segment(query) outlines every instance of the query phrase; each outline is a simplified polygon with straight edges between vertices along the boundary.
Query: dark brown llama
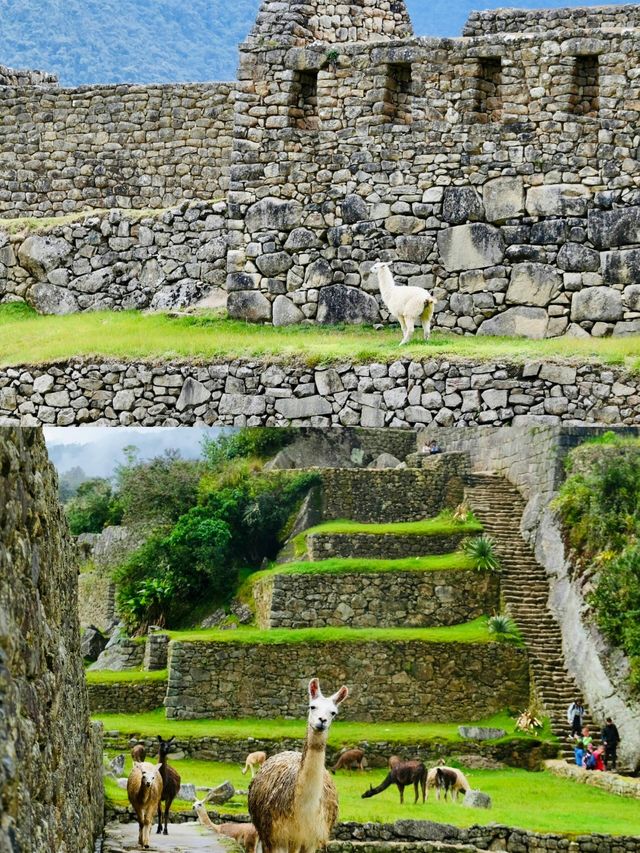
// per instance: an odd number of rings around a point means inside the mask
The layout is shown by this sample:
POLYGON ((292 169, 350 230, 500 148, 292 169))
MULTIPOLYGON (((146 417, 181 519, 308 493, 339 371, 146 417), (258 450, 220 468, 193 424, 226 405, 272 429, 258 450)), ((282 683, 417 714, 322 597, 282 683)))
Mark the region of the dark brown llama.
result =
POLYGON ((146 757, 146 751, 144 745, 138 744, 131 748, 131 755, 134 762, 144 762, 146 757))
POLYGON ((369 798, 381 792, 393 784, 397 785, 400 795, 400 803, 403 804, 404 798, 404 788, 410 785, 414 785, 415 797, 414 804, 418 802, 419 796, 419 785, 422 791, 422 799, 425 803, 427 769, 422 762, 417 760, 394 761, 393 766, 383 781, 376 787, 370 786, 369 790, 362 794, 362 798, 369 798))
POLYGON ((340 753, 334 766, 329 770, 334 774, 339 769, 345 769, 349 770, 355 767, 363 772, 365 763, 364 754, 364 750, 357 748, 348 749, 340 753))
POLYGON ((181 778, 177 771, 167 763, 167 758, 170 751, 170 745, 175 739, 175 735, 165 741, 162 736, 158 736, 159 746, 159 752, 160 772, 163 780, 162 797, 158 805, 158 823, 157 834, 161 833, 168 834, 168 816, 172 802, 177 795, 181 785, 181 778), (163 830, 162 809, 162 805, 163 801, 165 805, 164 816, 164 828, 163 830))

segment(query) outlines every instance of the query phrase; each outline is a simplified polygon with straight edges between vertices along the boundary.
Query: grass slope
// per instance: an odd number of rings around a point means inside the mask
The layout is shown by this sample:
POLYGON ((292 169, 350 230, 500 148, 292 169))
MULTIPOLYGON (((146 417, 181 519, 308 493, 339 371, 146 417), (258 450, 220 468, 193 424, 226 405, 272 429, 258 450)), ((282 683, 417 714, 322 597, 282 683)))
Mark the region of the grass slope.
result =
MULTIPOLYGON (((401 819, 431 820, 463 827, 480 824, 499 823, 535 831, 575 834, 588 833, 602 833, 631 836, 640 834, 640 811, 635 800, 626 799, 567 780, 557 778, 546 772, 535 773, 514 769, 494 771, 469 771, 468 777, 472 786, 488 793, 493 798, 493 808, 487 811, 465 808, 460 804, 436 800, 432 791, 427 803, 413 805, 411 795, 406 796, 404 805, 400 807, 397 789, 393 786, 372 799, 363 800, 361 796, 370 784, 377 785, 384 777, 387 771, 380 769, 364 773, 340 771, 335 778, 339 797, 341 821, 390 822, 401 819)), ((248 780, 241 775, 241 766, 194 760, 172 761, 185 782, 213 786, 229 779, 236 788, 246 789, 248 780)), ((240 794, 221 809, 226 812, 246 812, 246 798, 240 794)), ((106 792, 110 800, 126 804, 126 793, 113 783, 107 783, 106 792)), ((191 803, 176 802, 174 808, 191 811, 191 803)))
POLYGON ((259 326, 206 314, 195 317, 172 318, 164 314, 143 314, 139 312, 94 312, 60 316, 40 316, 24 304, 0 305, 0 365, 38 364, 78 357, 111 357, 119 359, 203 360, 265 357, 271 362, 299 362, 314 365, 346 360, 358 362, 377 361, 390 362, 402 357, 424 358, 439 357, 485 360, 505 359, 521 362, 531 359, 573 359, 611 364, 625 364, 631 369, 640 369, 640 337, 536 340, 434 334, 429 342, 418 340, 400 350, 398 346, 400 334, 397 326, 375 331, 367 327, 333 327, 294 326, 286 328, 259 326))
POLYGON ((154 671, 131 670, 121 671, 100 670, 92 671, 86 671, 86 680, 88 684, 101 684, 143 682, 166 681, 168 677, 168 671, 165 669, 154 671))
POLYGON ((487 643, 495 641, 495 637, 488 632, 486 617, 481 617, 470 622, 448 627, 420 628, 361 628, 356 629, 339 627, 294 629, 277 628, 264 631, 251 627, 240 627, 235 630, 203 629, 190 631, 165 631, 171 639, 186 642, 243 643, 250 644, 277 645, 303 643, 316 644, 336 643, 405 642, 419 641, 429 643, 487 643))
MULTIPOLYGON (((164 707, 152 711, 136 714, 98 714, 93 717, 102 722, 106 732, 117 732, 136 737, 155 737, 159 734, 167 738, 175 734, 177 738, 217 737, 232 740, 255 738, 267 740, 279 740, 283 738, 304 738, 305 724, 304 720, 247 718, 231 719, 166 720, 164 707)), ((388 722, 372 723, 337 720, 330 729, 329 744, 335 747, 350 745, 364 741, 373 742, 380 741, 413 744, 431 741, 443 743, 462 743, 457 726, 470 724, 504 729, 507 733, 506 739, 530 740, 530 736, 514 729, 515 719, 505 711, 479 721, 443 723, 398 723, 388 722)), ((545 726, 534 739, 556 742, 546 719, 545 726)))

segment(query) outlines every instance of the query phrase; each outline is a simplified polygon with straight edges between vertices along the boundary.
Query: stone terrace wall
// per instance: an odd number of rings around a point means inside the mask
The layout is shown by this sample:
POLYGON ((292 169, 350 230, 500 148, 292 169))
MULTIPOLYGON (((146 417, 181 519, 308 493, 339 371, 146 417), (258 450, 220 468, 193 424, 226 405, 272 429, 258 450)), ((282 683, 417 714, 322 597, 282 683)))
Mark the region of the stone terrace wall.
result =
POLYGON ((461 535, 439 536, 413 535, 380 535, 349 533, 318 533, 307 536, 309 560, 316 561, 333 558, 366 558, 397 559, 441 554, 457 550, 465 537, 461 535))
POLYGON ((89 683, 87 686, 91 713, 110 713, 121 714, 140 713, 161 707, 165 698, 168 682, 160 680, 132 682, 89 683))
POLYGON ((361 627, 414 627, 447 626, 465 622, 499 610, 499 582, 497 577, 472 571, 419 571, 413 572, 355 573, 282 574, 260 580, 253 587, 258 627, 262 629, 283 627, 294 628, 338 626, 361 627))
POLYGON ((49 85, 53 85, 57 84, 58 79, 56 75, 37 70, 15 69, 0 65, 0 87, 14 87, 36 86, 44 84, 49 85))
POLYGON ((0 301, 23 298, 41 313, 65 314, 85 310, 163 308, 182 308, 203 298, 215 287, 223 287, 226 275, 227 232, 226 227, 226 202, 186 204, 155 216, 142 218, 114 210, 103 216, 91 215, 76 222, 57 226, 27 237, 0 233, 0 301))
POLYGON ((435 325, 463 333, 516 334, 538 337, 564 334, 626 334, 640 329, 640 291, 636 283, 640 256, 638 170, 633 139, 638 120, 639 86, 635 73, 640 46, 638 31, 575 30, 570 35, 487 35, 479 39, 420 39, 341 46, 336 64, 327 60, 327 45, 265 51, 252 45, 241 54, 240 81, 244 95, 237 105, 236 123, 244 126, 235 139, 230 188, 230 224, 242 238, 229 257, 229 310, 233 315, 283 325, 308 319, 320 322, 372 322, 389 318, 368 269, 377 257, 391 261, 398 281, 431 289, 437 298, 435 325), (495 97, 486 102, 484 78, 499 58, 502 71, 495 97), (597 94, 589 93, 578 55, 594 57, 597 94), (317 76, 317 94, 304 101, 304 87, 317 76))
POLYGON ((452 454, 442 454, 431 469, 384 469, 380 470, 344 469, 321 470, 320 475, 322 482, 322 510, 324 520, 347 518, 354 521, 369 522, 389 522, 412 521, 434 516, 446 508, 453 508, 461 502, 463 495, 463 479, 468 464, 466 457, 452 454))
POLYGON ((480 37, 484 35, 500 33, 510 33, 564 31, 565 37, 570 37, 576 31, 592 28, 622 28, 626 29, 640 26, 640 8, 635 4, 592 7, 581 7, 532 10, 520 9, 503 9, 480 11, 472 11, 463 29, 463 35, 467 37, 480 37))
POLYGON ((167 717, 171 719, 284 716, 297 718, 303 715, 309 673, 315 673, 323 684, 348 684, 353 697, 341 713, 346 719, 372 721, 383 718, 393 721, 449 721, 454 706, 458 717, 465 719, 480 719, 504 708, 525 705, 529 696, 528 666, 525 651, 509 645, 493 643, 475 644, 408 642, 331 642, 329 648, 320 643, 259 644, 171 641, 169 655, 169 682, 166 701, 167 717), (288 690, 282 690, 282 672, 289 673, 288 690), (390 692, 390 683, 397 688, 390 692))
POLYGON ((390 364, 342 365, 332 369, 273 365, 243 359, 207 366, 79 360, 43 367, 0 368, 0 417, 22 424, 189 425, 200 424, 266 426, 354 426, 411 429, 432 423, 436 426, 507 425, 520 415, 552 415, 562 422, 575 420, 601 424, 640 424, 640 396, 637 376, 623 369, 605 366, 544 363, 472 362, 437 360, 415 361, 407 359, 390 364))
POLYGON ((57 496, 57 484, 40 431, 5 429, 0 430, 0 637, 0 821, 0 849, 30 853, 53 850, 63 853, 92 853, 96 836, 101 831, 103 805, 101 731, 91 725, 80 650, 80 634, 77 613, 77 571, 72 544, 57 496))
POLYGON ((115 621, 115 585, 108 576, 96 571, 87 571, 80 574, 78 580, 78 605, 79 619, 81 627, 94 626, 103 631, 107 630, 115 621))
POLYGON ((0 210, 4 216, 36 215, 46 216, 86 209, 112 207, 167 208, 185 199, 214 199, 226 190, 233 129, 234 84, 223 83, 144 86, 99 86, 74 89, 44 88, 6 88, 0 91, 0 113, 5 117, 0 127, 0 210))

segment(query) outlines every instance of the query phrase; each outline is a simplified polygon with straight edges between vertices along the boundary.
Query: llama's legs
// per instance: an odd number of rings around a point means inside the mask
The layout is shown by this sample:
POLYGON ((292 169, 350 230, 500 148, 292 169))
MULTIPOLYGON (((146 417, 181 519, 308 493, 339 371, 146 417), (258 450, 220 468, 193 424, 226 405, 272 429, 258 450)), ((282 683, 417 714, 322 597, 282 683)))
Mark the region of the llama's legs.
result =
POLYGON ((400 803, 402 806, 404 799, 404 786, 399 784, 398 785, 400 796, 400 803))
POLYGON ((426 781, 424 778, 421 780, 422 798, 423 803, 425 803, 426 799, 426 781))
POLYGON ((251 778, 253 779, 255 775, 255 769, 253 764, 250 764, 249 767, 251 774, 251 778))
POLYGON ((168 816, 171 804, 171 800, 166 802, 164 817, 164 829, 163 831, 165 835, 168 835, 168 816))
POLYGON ((419 797, 419 782, 415 780, 414 785, 414 792, 415 796, 414 803, 415 805, 418 801, 419 797))
POLYGON ((402 333, 402 341, 404 341, 406 334, 406 326, 404 318, 402 315, 398 315, 397 319, 398 319, 402 333))
POLYGON ((423 330, 424 339, 427 340, 430 338, 431 328, 431 324, 433 313, 433 304, 429 303, 423 312, 421 318, 423 330))
POLYGON ((400 345, 408 343, 413 335, 414 331, 414 319, 405 316, 405 333, 400 345))
POLYGON ((157 816, 158 820, 157 833, 158 834, 162 833, 162 803, 161 800, 158 804, 158 811, 157 816))

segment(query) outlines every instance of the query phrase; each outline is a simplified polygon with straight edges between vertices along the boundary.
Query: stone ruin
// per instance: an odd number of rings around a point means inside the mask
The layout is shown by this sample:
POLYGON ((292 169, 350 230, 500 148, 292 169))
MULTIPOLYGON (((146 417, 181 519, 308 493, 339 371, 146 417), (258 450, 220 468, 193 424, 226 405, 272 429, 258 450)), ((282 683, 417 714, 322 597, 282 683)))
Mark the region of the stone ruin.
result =
POLYGON ((176 307, 196 303, 217 290, 226 290, 230 316, 279 326, 300 323, 375 323, 389 319, 368 269, 377 257, 391 262, 398 282, 429 288, 437 298, 436 327, 462 334, 504 334, 534 337, 626 335, 640 333, 640 165, 638 158, 640 5, 540 11, 506 10, 472 13, 460 38, 416 38, 403 0, 356 0, 341 5, 315 0, 264 0, 255 26, 241 48, 237 83, 59 88, 49 77, 0 69, 0 110, 8 120, 0 130, 0 210, 5 217, 78 214, 78 220, 24 240, 24 234, 0 234, 0 300, 25 299, 40 310, 59 313, 100 308, 176 307), (140 215, 136 208, 175 209, 140 215), (104 209, 82 221, 86 208, 104 209))

